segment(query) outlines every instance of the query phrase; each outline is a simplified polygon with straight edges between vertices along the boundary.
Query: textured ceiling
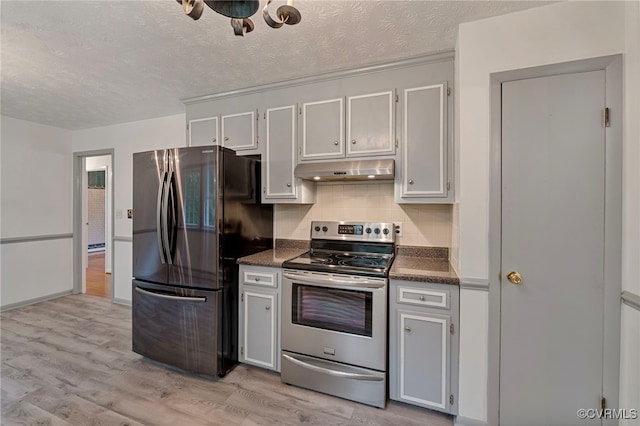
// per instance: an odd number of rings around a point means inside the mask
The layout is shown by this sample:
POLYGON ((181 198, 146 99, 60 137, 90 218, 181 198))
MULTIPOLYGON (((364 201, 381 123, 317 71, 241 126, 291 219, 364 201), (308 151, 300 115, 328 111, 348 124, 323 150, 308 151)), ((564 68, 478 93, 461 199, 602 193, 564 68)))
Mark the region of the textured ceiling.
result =
MULTIPOLYGON (((548 2, 488 1, 378 1, 374 0, 356 1, 296 0, 295 5, 303 16, 299 25, 270 29, 259 13, 254 16, 255 30, 244 38, 234 36, 228 19, 206 7, 200 20, 194 21, 183 15, 181 7, 175 0, 149 1, 18 1, 2 0, 0 4, 1 23, 1 111, 3 115, 74 130, 182 113, 184 109, 181 99, 216 93, 299 77, 453 49, 459 23, 543 5, 548 2)), ((285 0, 275 0, 271 6, 273 12, 285 0)))

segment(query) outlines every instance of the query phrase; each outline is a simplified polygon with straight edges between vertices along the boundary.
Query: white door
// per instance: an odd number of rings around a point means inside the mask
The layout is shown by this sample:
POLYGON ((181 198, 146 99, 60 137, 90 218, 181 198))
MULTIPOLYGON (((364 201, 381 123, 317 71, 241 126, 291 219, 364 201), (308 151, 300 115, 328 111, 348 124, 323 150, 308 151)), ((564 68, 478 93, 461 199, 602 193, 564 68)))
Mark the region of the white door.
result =
POLYGON ((395 144, 393 136, 393 116, 394 94, 391 90, 386 92, 348 97, 347 102, 347 139, 346 156, 361 157, 359 156, 393 154, 395 150, 395 144))
POLYGON ((300 155, 300 160, 317 160, 344 157, 345 153, 344 142, 344 115, 343 98, 334 99, 307 103, 302 104, 302 143, 300 155))
POLYGON ((605 103, 605 71, 594 71, 507 82, 502 85, 502 196, 500 402, 500 425, 583 425, 602 424, 600 419, 580 419, 577 414, 578 409, 598 408, 602 397, 603 381, 605 154, 605 132, 603 118, 605 103), (511 272, 520 273, 521 283, 515 284, 518 280, 511 272))
POLYGON ((289 198, 296 199, 296 182, 294 177, 296 141, 295 137, 296 105, 291 105, 286 107, 266 109, 266 145, 265 149, 266 159, 263 163, 266 172, 265 193, 265 198, 270 199, 289 198))

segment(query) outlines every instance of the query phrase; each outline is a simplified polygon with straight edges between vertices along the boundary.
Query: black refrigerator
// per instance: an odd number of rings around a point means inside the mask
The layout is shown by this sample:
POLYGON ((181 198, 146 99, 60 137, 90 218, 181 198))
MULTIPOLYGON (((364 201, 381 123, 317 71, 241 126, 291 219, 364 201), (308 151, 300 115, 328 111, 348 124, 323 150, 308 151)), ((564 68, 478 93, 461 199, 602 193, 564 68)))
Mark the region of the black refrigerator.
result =
POLYGON ((166 149, 133 154, 133 272, 132 295, 132 341, 133 351, 153 360, 198 374, 223 376, 237 363, 238 311, 238 258, 273 247, 273 206, 260 203, 260 160, 251 156, 237 156, 235 152, 221 146, 166 149))

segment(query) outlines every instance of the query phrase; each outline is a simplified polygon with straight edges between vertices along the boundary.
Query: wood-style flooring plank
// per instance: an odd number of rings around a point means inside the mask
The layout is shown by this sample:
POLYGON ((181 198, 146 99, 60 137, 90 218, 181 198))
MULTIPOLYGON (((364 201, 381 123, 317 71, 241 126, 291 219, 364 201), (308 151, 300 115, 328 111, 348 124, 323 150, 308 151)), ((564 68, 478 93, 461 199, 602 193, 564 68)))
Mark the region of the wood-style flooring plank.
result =
POLYGON ((13 402, 22 398, 30 393, 40 389, 43 385, 40 381, 32 377, 27 373, 21 370, 16 369, 6 364, 2 363, 0 367, 0 399, 3 407, 11 402, 13 402))
POLYGON ((68 393, 58 389, 50 387, 44 387, 24 397, 24 401, 34 405, 46 411, 54 416, 74 425, 118 425, 141 426, 142 424, 108 409, 95 404, 72 393, 68 393))
POLYGON ((2 425, 7 426, 22 425, 29 426, 33 425, 62 426, 73 426, 73 424, 65 421, 42 409, 26 401, 17 401, 6 407, 6 412, 3 405, 2 416, 2 425))
POLYGON ((277 373, 240 364, 224 378, 217 379, 195 375, 145 359, 131 351, 131 311, 129 307, 112 304, 109 300, 93 296, 73 295, 10 311, 0 314, 1 364, 1 425, 41 424, 60 425, 104 424, 109 425, 244 425, 391 425, 452 426, 451 416, 391 401, 384 410, 281 383, 277 373))

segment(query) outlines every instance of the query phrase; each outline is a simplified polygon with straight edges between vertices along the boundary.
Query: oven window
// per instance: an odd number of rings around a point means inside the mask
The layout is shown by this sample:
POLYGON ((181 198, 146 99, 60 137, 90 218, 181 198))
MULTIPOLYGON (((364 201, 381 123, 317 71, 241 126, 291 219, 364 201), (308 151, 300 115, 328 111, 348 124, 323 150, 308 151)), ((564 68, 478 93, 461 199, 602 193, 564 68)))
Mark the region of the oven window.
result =
POLYGON ((365 291, 345 290, 303 285, 294 283, 292 287, 292 323, 316 328, 372 337, 372 293, 365 291))

